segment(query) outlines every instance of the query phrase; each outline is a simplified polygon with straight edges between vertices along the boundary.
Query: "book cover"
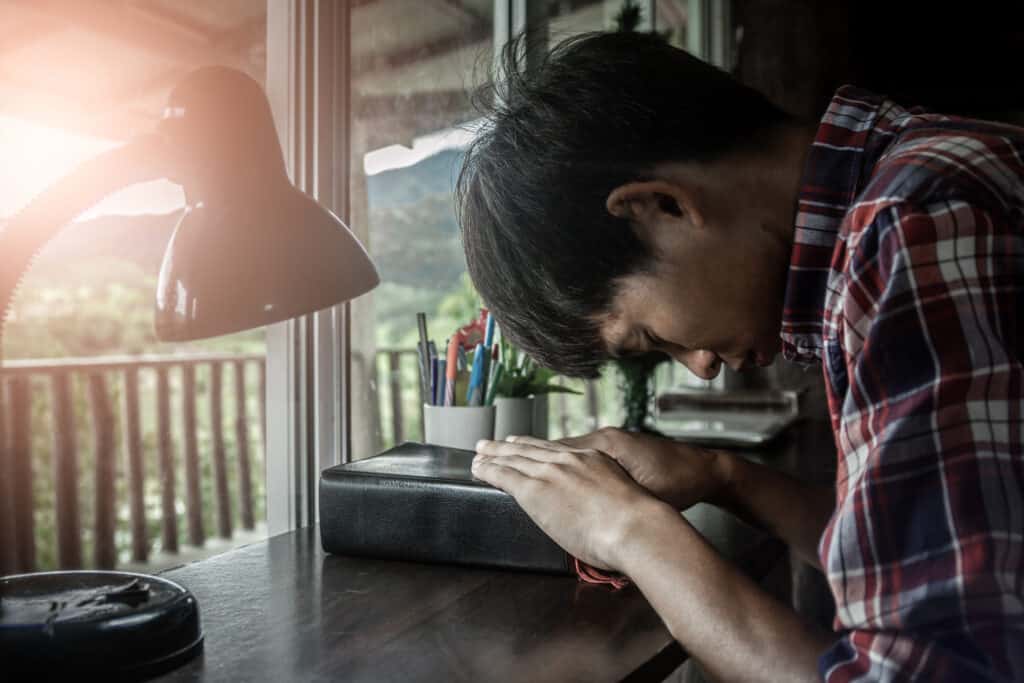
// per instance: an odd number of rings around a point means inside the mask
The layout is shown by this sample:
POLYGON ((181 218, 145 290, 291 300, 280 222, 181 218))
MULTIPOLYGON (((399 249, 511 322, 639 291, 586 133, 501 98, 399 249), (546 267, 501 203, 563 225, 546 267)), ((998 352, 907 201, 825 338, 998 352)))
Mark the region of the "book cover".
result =
POLYGON ((473 477, 470 468, 474 452, 416 443, 405 443, 379 455, 323 470, 320 480, 320 524, 322 545, 328 553, 410 561, 451 563, 567 574, 572 573, 572 559, 528 517, 511 496, 473 477))

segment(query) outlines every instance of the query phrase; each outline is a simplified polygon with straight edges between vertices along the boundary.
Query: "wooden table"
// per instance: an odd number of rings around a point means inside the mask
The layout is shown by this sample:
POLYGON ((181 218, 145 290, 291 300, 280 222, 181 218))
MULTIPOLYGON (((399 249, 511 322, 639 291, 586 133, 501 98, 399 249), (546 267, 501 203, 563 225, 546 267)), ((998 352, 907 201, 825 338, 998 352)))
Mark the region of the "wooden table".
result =
MULTIPOLYGON (((661 681, 685 660, 685 654, 635 587, 619 591, 578 583, 574 578, 457 567, 381 561, 324 555, 315 529, 301 529, 163 574, 189 588, 198 599, 205 636, 204 654, 158 681, 371 681, 377 683, 419 681, 661 681)), ((756 545, 761 571, 779 558, 778 546, 756 545)))
MULTIPOLYGON (((288 533, 163 574, 189 588, 198 598, 206 639, 204 654, 159 681, 364 681, 376 683, 419 681, 660 681, 677 668, 686 656, 640 593, 634 587, 619 591, 578 583, 574 578, 450 566, 392 562, 325 555, 315 528, 288 533)), ((784 561, 785 548, 711 506, 695 506, 686 516, 721 552, 752 577, 762 578, 784 561)), ((770 450, 753 455, 785 468, 793 453, 822 454, 829 431, 799 429, 770 450)))

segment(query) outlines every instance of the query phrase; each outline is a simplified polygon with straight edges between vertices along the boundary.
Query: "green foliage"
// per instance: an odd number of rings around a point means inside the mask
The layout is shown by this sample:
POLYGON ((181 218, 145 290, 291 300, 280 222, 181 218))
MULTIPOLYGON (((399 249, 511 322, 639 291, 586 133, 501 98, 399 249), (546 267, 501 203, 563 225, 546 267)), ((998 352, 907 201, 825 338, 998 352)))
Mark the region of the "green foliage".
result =
POLYGON ((496 394, 503 397, 518 398, 544 394, 559 393, 577 394, 581 392, 552 382, 559 376, 554 371, 540 366, 530 357, 502 337, 500 341, 500 357, 504 367, 504 371, 498 383, 496 394))
POLYGON ((635 0, 623 0, 623 3, 618 13, 615 15, 614 20, 617 32, 632 32, 636 31, 642 18, 642 10, 635 0))
POLYGON ((651 380, 657 366, 670 359, 667 355, 656 352, 624 357, 615 361, 621 380, 622 399, 625 411, 625 421, 622 428, 633 430, 642 430, 647 428, 647 421, 654 393, 651 387, 651 380))

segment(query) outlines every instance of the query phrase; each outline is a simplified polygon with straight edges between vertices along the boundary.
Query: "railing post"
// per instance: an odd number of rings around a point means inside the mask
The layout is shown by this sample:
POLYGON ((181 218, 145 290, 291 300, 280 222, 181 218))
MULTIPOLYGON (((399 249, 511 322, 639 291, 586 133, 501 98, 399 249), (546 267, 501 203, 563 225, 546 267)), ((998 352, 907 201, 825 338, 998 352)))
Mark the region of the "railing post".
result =
POLYGON ((132 546, 132 561, 137 562, 146 562, 149 550, 144 494, 145 472, 142 449, 139 409, 139 377, 138 368, 129 367, 124 370, 124 441, 126 450, 131 518, 132 546))
POLYGON ((223 538, 230 539, 232 534, 232 523, 223 432, 222 396, 222 363, 214 361, 210 367, 211 374, 210 395, 210 417, 213 454, 213 466, 215 482, 215 492, 217 500, 218 526, 219 535, 223 538))
POLYGON ((30 378, 17 376, 10 379, 11 422, 12 488, 12 498, 14 509, 16 545, 20 572, 35 572, 36 561, 35 552, 35 536, 32 463, 31 456, 31 403, 30 378))
POLYGON ((7 410, 8 404, 6 397, 6 381, 0 373, 0 575, 14 574, 18 571, 17 547, 15 525, 15 512, 13 496, 13 467, 12 452, 7 410))
POLYGON ((590 418, 590 424, 587 431, 592 431, 600 427, 601 421, 599 415, 598 387, 596 380, 587 380, 585 384, 585 396, 590 418))
POLYGON ((198 547, 203 545, 205 541, 202 516, 202 501, 201 494, 195 404, 195 366, 187 361, 183 366, 183 418, 185 454, 186 509, 190 543, 198 547))
POLYGON ((400 369, 400 354, 396 351, 389 351, 389 376, 392 410, 392 429, 394 444, 401 444, 404 440, 402 395, 400 369))
POLYGON ((254 528, 254 515, 252 495, 251 472, 251 467, 248 448, 249 434, 247 414, 247 399, 245 373, 246 365, 244 361, 234 361, 234 378, 236 411, 235 428, 239 473, 239 485, 242 528, 249 530, 254 528))
POLYGON ((95 498, 94 549, 96 566, 103 569, 113 568, 117 562, 115 541, 116 513, 115 487, 116 465, 114 450, 114 418, 108 393, 105 375, 98 373, 89 375, 89 393, 93 422, 95 472, 95 498))
POLYGON ((266 433, 266 367, 266 358, 262 358, 258 363, 259 387, 259 413, 261 441, 261 451, 264 456, 264 460, 266 460, 266 446, 267 442, 266 433))
POLYGON ((161 490, 162 532, 162 548, 164 552, 178 553, 178 532, 177 527, 175 471, 172 434, 168 372, 164 365, 156 368, 157 376, 158 447, 160 467, 161 490))
MULTIPOLYGON (((567 394, 563 393, 559 393, 557 401, 559 416, 559 423, 562 437, 566 437, 571 436, 570 432, 569 421, 567 394)), ((560 384, 564 385, 564 379, 560 380, 560 384)))
POLYGON ((75 569, 82 568, 81 531, 78 496, 79 480, 78 462, 70 372, 56 372, 51 379, 53 443, 53 467, 58 559, 61 569, 75 569))

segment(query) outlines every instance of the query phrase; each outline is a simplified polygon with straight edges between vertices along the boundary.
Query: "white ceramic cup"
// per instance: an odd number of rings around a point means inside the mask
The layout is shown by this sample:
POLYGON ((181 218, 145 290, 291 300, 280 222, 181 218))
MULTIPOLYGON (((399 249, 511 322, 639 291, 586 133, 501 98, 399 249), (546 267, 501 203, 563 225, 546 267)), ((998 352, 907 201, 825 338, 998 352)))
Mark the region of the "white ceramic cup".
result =
POLYGON ((424 404, 424 435, 425 443, 474 451, 476 443, 482 439, 494 439, 495 406, 440 406, 424 404))

